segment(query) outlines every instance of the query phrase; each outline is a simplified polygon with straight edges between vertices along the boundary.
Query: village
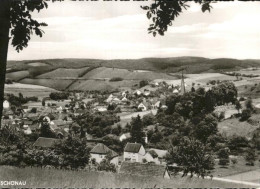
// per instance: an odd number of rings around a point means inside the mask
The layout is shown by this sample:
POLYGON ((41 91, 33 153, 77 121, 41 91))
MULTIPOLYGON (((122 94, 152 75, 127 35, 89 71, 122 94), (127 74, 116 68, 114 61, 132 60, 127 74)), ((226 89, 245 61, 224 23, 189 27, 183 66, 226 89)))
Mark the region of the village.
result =
MULTIPOLYGON (((107 94, 79 92, 61 93, 54 93, 49 96, 42 99, 31 98, 25 103, 20 106, 15 106, 13 102, 18 99, 11 96, 6 95, 6 99, 3 104, 4 109, 2 123, 2 128, 7 126, 20 132, 27 136, 32 136, 36 140, 32 143, 34 147, 40 149, 53 148, 55 144, 60 140, 65 139, 70 135, 74 136, 82 133, 87 140, 89 145, 92 149, 90 151, 90 157, 92 164, 98 164, 110 156, 110 163, 114 164, 117 171, 124 172, 130 172, 134 170, 139 170, 141 174, 150 174, 155 171, 161 176, 165 178, 170 178, 170 174, 166 165, 166 157, 168 153, 167 149, 145 148, 141 143, 136 143, 126 142, 131 136, 129 129, 125 129, 131 121, 132 117, 142 116, 142 118, 148 115, 156 115, 158 109, 164 110, 167 109, 165 102, 167 94, 185 94, 185 85, 183 76, 180 85, 169 85, 165 82, 158 83, 145 81, 145 86, 133 91, 121 91, 107 94), (90 133, 75 121, 81 116, 88 111, 94 114, 100 114, 112 111, 116 118, 109 126, 111 130, 98 135, 92 130, 90 133), (106 142, 103 138, 111 138, 125 145, 122 152, 118 153, 106 146, 106 142), (39 133, 42 126, 45 123, 49 125, 52 135, 41 137, 39 133), (128 165, 129 162, 134 163, 128 165)), ((145 144, 149 144, 149 140, 147 134, 149 129, 146 129, 143 137, 145 144)), ((19 98, 23 98, 21 93, 19 98)), ((146 128, 154 127, 151 125, 146 128)))

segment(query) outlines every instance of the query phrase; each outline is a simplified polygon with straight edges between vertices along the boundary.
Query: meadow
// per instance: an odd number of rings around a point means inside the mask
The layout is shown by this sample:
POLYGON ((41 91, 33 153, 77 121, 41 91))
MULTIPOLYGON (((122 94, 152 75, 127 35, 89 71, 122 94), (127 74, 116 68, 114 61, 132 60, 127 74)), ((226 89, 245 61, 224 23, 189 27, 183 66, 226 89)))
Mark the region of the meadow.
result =
POLYGON ((146 177, 138 175, 131 175, 112 173, 104 172, 82 171, 71 171, 51 169, 32 168, 28 167, 24 168, 19 168, 7 166, 0 166, 0 176, 1 180, 13 180, 26 181, 26 186, 22 187, 32 187, 36 188, 43 187, 55 187, 62 188, 69 187, 108 188, 113 188, 117 187, 124 188, 194 188, 198 187, 203 188, 208 188, 217 187, 222 188, 233 187, 231 188, 252 187, 243 184, 233 183, 215 180, 205 179, 194 177, 193 178, 187 177, 183 177, 177 176, 170 179, 165 179, 158 177, 146 177))

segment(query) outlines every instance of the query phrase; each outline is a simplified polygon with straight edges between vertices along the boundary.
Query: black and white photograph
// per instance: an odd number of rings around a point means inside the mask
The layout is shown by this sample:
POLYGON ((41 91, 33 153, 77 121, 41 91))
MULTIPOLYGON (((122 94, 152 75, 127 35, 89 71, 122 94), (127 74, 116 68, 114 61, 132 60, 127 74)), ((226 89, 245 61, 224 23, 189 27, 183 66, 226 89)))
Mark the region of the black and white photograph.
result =
POLYGON ((0 188, 108 188, 113 189, 130 188, 260 188, 260 5, 260 1, 166 0, 0 0, 0 188))

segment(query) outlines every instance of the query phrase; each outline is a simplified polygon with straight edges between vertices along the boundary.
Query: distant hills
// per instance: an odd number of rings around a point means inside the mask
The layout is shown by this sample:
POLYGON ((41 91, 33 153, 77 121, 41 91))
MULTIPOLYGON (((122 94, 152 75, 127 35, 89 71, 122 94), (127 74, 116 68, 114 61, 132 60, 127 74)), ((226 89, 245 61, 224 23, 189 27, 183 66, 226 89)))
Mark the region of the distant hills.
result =
POLYGON ((59 90, 96 90, 103 90, 112 89, 120 87, 130 87, 137 84, 141 80, 146 79, 150 80, 159 79, 176 79, 181 70, 185 69, 185 73, 207 73, 238 70, 250 67, 260 67, 260 60, 243 60, 222 58, 216 59, 211 59, 200 57, 176 57, 174 58, 153 58, 131 59, 118 59, 112 60, 90 59, 54 59, 36 60, 14 61, 8 61, 7 66, 7 78, 21 83, 41 85, 59 90), (108 81, 114 77, 119 77, 123 78, 123 81, 113 82, 108 81))

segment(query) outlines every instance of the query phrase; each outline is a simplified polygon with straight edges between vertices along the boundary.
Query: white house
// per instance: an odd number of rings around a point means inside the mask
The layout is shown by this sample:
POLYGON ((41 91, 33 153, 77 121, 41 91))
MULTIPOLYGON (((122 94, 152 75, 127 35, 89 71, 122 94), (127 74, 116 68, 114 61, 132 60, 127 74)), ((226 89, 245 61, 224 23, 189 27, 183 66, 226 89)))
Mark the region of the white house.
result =
POLYGON ((126 97, 127 93, 126 95, 126 91, 123 91, 122 93, 122 97, 126 97))
POLYGON ((97 108, 97 109, 99 112, 103 112, 107 111, 107 108, 102 106, 98 107, 97 108))
POLYGON ((3 106, 4 109, 9 109, 10 108, 10 104, 9 101, 5 100, 4 99, 3 106))
POLYGON ((157 101, 154 105, 153 107, 155 108, 159 108, 161 103, 160 101, 157 101))
POLYGON ((63 109, 62 106, 60 106, 57 108, 55 109, 59 112, 62 112, 63 109))
POLYGON ((131 137, 130 133, 125 133, 123 134, 119 137, 120 142, 121 141, 122 143, 122 141, 127 139, 131 137))
POLYGON ((110 149, 105 145, 101 143, 98 143, 90 152, 90 159, 95 159, 96 162, 99 163, 104 159, 105 159, 108 154, 110 154, 112 159, 110 162, 117 166, 118 164, 118 154, 112 150, 110 149))
POLYGON ((141 109, 143 111, 147 111, 147 107, 142 103, 141 102, 138 106, 138 109, 141 109))
POLYGON ((113 99, 114 97, 111 93, 108 98, 106 100, 107 103, 110 103, 113 99))
POLYGON ((146 96, 149 96, 151 92, 149 92, 151 91, 146 89, 144 92, 145 97, 146 96))
POLYGON ((119 98, 115 97, 116 98, 113 98, 111 102, 116 103, 117 104, 121 102, 119 98))
POLYGON ((137 95, 138 95, 138 96, 142 94, 143 93, 139 90, 137 90, 133 93, 137 95))
POLYGON ((123 97, 121 101, 123 102, 127 102, 129 100, 125 97, 123 97))
POLYGON ((146 154, 145 150, 142 144, 136 143, 127 143, 124 149, 124 161, 137 162, 142 162, 142 158, 143 159, 145 154, 146 154))
POLYGON ((175 94, 179 93, 180 92, 176 89, 174 89, 173 92, 175 94))
POLYGON ((24 125, 23 128, 24 130, 24 134, 26 135, 28 135, 32 134, 31 128, 27 125, 24 125))

